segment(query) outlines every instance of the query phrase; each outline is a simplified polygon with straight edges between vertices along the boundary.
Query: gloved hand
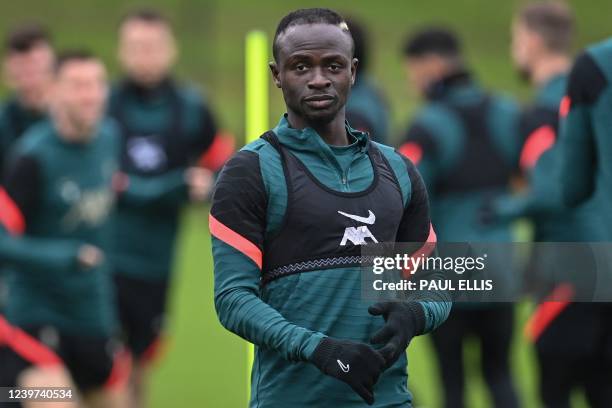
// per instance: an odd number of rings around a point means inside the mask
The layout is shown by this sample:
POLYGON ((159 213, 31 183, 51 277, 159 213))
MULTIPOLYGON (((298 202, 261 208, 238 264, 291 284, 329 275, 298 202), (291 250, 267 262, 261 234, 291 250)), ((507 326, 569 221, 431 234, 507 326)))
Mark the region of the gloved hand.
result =
POLYGON ((375 350, 367 344, 346 340, 342 340, 326 337, 319 344, 314 351, 310 361, 316 366, 325 374, 338 379, 348 384, 357 394, 361 396, 368 405, 372 405, 374 401, 373 388, 377 381, 380 375, 384 370, 385 362, 384 358, 375 350))
POLYGON ((373 334, 370 340, 371 344, 385 344, 378 352, 382 355, 386 362, 385 369, 393 365, 399 357, 406 349, 409 343, 414 336, 422 333, 424 329, 424 312, 422 306, 414 302, 380 302, 369 307, 368 311, 371 315, 378 316, 383 316, 386 323, 380 330, 373 334))

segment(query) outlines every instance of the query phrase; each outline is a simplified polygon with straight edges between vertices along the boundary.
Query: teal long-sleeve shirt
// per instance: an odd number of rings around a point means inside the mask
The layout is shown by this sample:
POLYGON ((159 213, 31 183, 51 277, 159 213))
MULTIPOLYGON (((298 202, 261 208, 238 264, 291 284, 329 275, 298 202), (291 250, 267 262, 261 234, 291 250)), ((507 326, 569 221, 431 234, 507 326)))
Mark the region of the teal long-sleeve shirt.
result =
MULTIPOLYGON (((315 271, 283 277, 262 287, 260 283, 261 270, 253 254, 262 235, 273 234, 280 229, 287 206, 288 195, 281 161, 277 151, 269 144, 261 139, 243 148, 220 174, 211 212, 211 225, 215 274, 215 303, 220 320, 227 329, 258 345, 253 376, 253 394, 251 406, 285 406, 289 402, 299 405, 290 394, 297 391, 291 386, 300 378, 302 393, 311 386, 330 394, 329 405, 358 406, 362 403, 343 390, 341 382, 331 379, 323 379, 317 369, 308 364, 290 365, 289 361, 308 361, 322 338, 329 336, 369 342, 369 337, 382 322, 368 315, 366 306, 360 299, 360 279, 338 286, 339 279, 352 272, 346 268, 325 270, 325 280, 315 271), (218 219, 223 219, 225 210, 230 207, 242 213, 241 219, 230 220, 235 228, 220 225, 218 219), (256 166, 246 171, 239 161, 248 156, 256 166), (228 244, 233 239, 243 242, 243 246, 228 244), (257 238, 255 231, 262 230, 257 238)), ((313 129, 295 130, 283 117, 274 131, 282 145, 287 148, 304 164, 317 179, 331 189, 342 192, 364 191, 373 181, 372 165, 364 150, 367 135, 346 127, 354 142, 346 147, 328 146, 313 129)), ((449 298, 442 296, 420 301, 424 314, 424 333, 433 330, 445 320, 450 310, 449 298)), ((405 160, 390 147, 377 145, 391 165, 403 190, 404 205, 409 206, 411 199, 411 184, 405 160)), ((380 380, 382 389, 377 395, 395 395, 403 401, 410 400, 405 381, 405 357, 384 374, 392 378, 403 378, 403 390, 392 391, 398 382, 380 380)), ((358 267, 353 276, 359 276, 358 267)), ((308 407, 308 398, 302 403, 308 407)))
POLYGON ((560 155, 560 180, 564 202, 573 208, 592 198, 596 213, 606 230, 606 240, 612 239, 612 217, 609 210, 612 204, 612 168, 609 159, 612 154, 612 140, 609 136, 612 132, 612 86, 612 38, 590 47, 577 58, 571 71, 567 88, 567 95, 562 105, 559 141, 560 155))
POLYGON ((420 111, 416 114, 407 130, 405 139, 399 150, 414 161, 426 184, 430 196, 432 220, 440 242, 466 242, 471 241, 503 242, 511 239, 508 223, 483 224, 482 219, 483 210, 492 198, 509 192, 509 171, 504 183, 493 183, 481 181, 491 174, 496 174, 500 168, 516 168, 520 149, 519 130, 519 107, 513 100, 503 96, 488 93, 467 74, 461 72, 443 79, 432 86, 433 93, 420 111), (459 111, 470 110, 475 111, 478 106, 478 115, 461 115, 459 111), (457 185, 449 185, 450 181, 458 173, 462 178, 457 185), (475 128, 481 134, 485 128, 488 134, 486 141, 474 132, 475 128), (489 158, 493 152, 498 157, 495 162, 489 158), (491 146, 483 152, 485 143, 491 146), (468 155, 472 160, 466 162, 468 155))

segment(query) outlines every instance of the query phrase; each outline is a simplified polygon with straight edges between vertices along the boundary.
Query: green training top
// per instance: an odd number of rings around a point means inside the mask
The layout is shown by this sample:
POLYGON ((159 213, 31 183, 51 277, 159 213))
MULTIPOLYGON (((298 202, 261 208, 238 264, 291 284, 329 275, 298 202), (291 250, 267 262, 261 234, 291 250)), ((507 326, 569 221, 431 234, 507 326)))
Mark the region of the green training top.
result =
POLYGON ((65 333, 96 336, 108 336, 116 330, 115 308, 108 261, 92 269, 81 268, 77 262, 77 253, 82 244, 90 244, 107 251, 109 236, 109 219, 114 199, 110 183, 118 161, 118 130, 108 121, 98 127, 89 143, 69 143, 60 138, 51 122, 46 121, 30 129, 18 142, 10 161, 1 200, 5 211, 1 218, 0 256, 4 265, 8 266, 9 296, 5 311, 9 321, 21 327, 44 325, 52 325, 65 333))
MULTIPOLYGON (((384 320, 370 315, 367 310, 369 303, 362 300, 360 267, 321 268, 281 277, 265 285, 261 283, 261 259, 264 241, 281 230, 290 199, 280 156, 277 150, 263 138, 246 146, 227 163, 219 177, 214 195, 210 218, 215 271, 215 304, 221 323, 229 330, 257 345, 251 381, 251 407, 357 407, 365 404, 347 385, 331 377, 324 376, 313 364, 307 364, 319 342, 326 336, 369 343, 370 336, 382 326, 384 320)), ((370 140, 366 134, 346 126, 350 144, 345 147, 330 146, 312 129, 296 130, 283 117, 273 130, 282 146, 295 156, 324 187, 340 193, 364 192, 373 182, 373 165, 367 153, 370 140)), ((406 221, 398 226, 397 241, 424 242, 428 237, 430 226, 426 193, 421 179, 413 165, 390 147, 375 144, 389 164, 400 186, 406 221)), ((406 358, 404 354, 391 368, 384 372, 375 388, 376 407, 398 406, 410 407, 412 398, 407 389, 406 358)), ((445 320, 450 310, 449 298, 443 294, 432 294, 430 299, 421 301, 423 333, 431 331, 445 320)), ((333 236, 340 243, 343 234, 336 231, 333 236)))

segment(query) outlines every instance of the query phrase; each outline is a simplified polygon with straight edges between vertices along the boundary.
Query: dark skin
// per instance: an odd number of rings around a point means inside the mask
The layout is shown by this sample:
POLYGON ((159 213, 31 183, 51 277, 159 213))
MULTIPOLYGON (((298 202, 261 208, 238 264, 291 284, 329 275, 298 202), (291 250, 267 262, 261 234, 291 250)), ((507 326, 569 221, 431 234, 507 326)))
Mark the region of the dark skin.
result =
POLYGON ((282 90, 287 109, 289 123, 295 129, 312 128, 330 145, 344 146, 350 144, 345 128, 345 107, 351 88, 355 81, 356 70, 358 61, 353 56, 353 41, 349 33, 336 25, 326 24, 310 24, 290 26, 277 40, 278 51, 276 61, 269 63, 275 85, 282 90))

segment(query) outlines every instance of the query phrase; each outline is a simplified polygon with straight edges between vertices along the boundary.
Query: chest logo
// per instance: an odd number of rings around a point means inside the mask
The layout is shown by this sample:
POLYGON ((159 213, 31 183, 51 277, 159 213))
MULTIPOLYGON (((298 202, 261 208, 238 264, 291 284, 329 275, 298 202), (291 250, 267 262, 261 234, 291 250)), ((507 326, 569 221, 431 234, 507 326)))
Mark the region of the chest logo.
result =
POLYGON ((128 155, 135 166, 142 171, 151 171, 159 169, 166 164, 167 159, 166 154, 158 142, 152 137, 134 137, 128 141, 127 147, 128 155))
POLYGON ((367 217, 364 217, 339 211, 338 212, 340 215, 361 223, 368 224, 355 227, 346 227, 340 246, 346 246, 349 240, 354 245, 367 245, 366 239, 369 238, 373 243, 378 243, 377 239, 373 235, 367 226, 368 225, 373 225, 376 219, 375 215, 370 209, 367 217))

